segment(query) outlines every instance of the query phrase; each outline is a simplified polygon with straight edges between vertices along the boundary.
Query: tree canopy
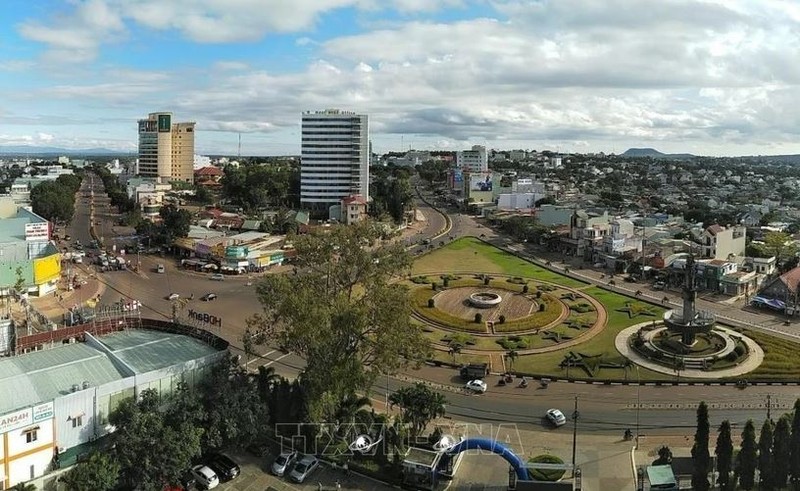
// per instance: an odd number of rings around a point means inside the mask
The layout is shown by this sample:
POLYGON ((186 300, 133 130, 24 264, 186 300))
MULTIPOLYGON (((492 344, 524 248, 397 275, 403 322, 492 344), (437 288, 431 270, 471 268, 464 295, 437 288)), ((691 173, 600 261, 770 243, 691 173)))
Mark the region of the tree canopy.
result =
POLYGON ((283 207, 294 208, 299 206, 300 186, 300 170, 298 165, 282 163, 272 163, 268 164, 251 164, 238 167, 228 166, 224 169, 224 174, 220 181, 223 196, 232 203, 241 207, 248 211, 253 211, 271 207, 283 207))
POLYGON ((346 395, 369 388, 377 375, 384 373, 392 373, 412 361, 422 360, 429 352, 429 345, 420 328, 411 324, 409 292, 406 287, 392 281, 395 276, 406 273, 411 263, 410 257, 401 244, 383 241, 384 229, 370 220, 351 226, 338 226, 328 230, 300 236, 292 239, 298 254, 297 275, 269 275, 258 284, 257 293, 263 311, 248 320, 249 327, 258 342, 272 341, 307 360, 302 379, 309 394, 311 419, 331 418, 335 409, 346 395))
POLYGON ((417 437, 432 420, 445 415, 446 398, 423 383, 418 382, 411 386, 401 388, 390 395, 389 400, 391 407, 397 406, 401 409, 403 422, 411 425, 411 437, 417 437))
POLYGON ((52 222, 68 224, 73 218, 75 207, 75 195, 80 188, 81 178, 74 175, 61 175, 54 181, 48 181, 41 183, 32 189, 30 195, 33 212, 52 222))
POLYGON ((121 468, 118 462, 108 453, 95 452, 90 455, 88 460, 79 463, 66 473, 60 480, 68 489, 81 490, 106 491, 114 489, 119 478, 121 468))

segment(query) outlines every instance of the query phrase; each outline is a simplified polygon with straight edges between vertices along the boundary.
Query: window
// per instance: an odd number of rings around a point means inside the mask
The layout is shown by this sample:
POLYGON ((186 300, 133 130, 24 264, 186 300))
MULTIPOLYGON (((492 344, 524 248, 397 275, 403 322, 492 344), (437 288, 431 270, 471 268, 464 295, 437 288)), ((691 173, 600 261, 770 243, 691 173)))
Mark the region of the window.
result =
POLYGON ((79 416, 75 416, 71 417, 72 427, 73 428, 77 428, 83 426, 83 424, 82 419, 83 415, 77 415, 79 416))
POLYGON ((26 443, 31 443, 37 441, 38 437, 37 432, 38 434, 37 429, 33 429, 25 431, 26 441, 26 443))

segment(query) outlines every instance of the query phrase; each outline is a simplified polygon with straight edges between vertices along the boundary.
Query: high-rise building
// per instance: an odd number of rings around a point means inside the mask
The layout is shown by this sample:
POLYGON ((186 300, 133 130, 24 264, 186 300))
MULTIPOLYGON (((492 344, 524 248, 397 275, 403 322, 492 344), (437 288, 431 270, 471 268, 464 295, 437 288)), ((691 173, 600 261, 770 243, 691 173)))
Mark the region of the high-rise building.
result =
POLYGON ((158 178, 164 180, 178 180, 193 183, 194 137, 195 122, 172 123, 172 113, 166 112, 150 113, 147 119, 138 120, 139 146, 139 153, 137 173, 141 176, 158 178))
POLYGON ((456 157, 456 167, 466 171, 475 173, 488 171, 488 159, 486 147, 479 145, 474 145, 471 150, 457 152, 456 157))
POLYGON ((304 207, 322 210, 341 203, 342 198, 353 195, 359 195, 369 202, 369 139, 368 116, 349 112, 329 109, 324 111, 306 112, 302 114, 301 169, 301 203, 304 207))

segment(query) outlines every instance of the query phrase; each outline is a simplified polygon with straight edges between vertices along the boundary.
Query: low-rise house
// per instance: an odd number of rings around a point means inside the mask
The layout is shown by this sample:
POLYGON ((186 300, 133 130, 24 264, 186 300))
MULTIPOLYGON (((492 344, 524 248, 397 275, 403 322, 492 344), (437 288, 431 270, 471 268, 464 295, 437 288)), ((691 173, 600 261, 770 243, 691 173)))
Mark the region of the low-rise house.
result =
POLYGON ((723 227, 717 224, 706 227, 700 237, 703 258, 709 258, 725 260, 735 260, 744 256, 746 237, 746 228, 742 226, 723 227))

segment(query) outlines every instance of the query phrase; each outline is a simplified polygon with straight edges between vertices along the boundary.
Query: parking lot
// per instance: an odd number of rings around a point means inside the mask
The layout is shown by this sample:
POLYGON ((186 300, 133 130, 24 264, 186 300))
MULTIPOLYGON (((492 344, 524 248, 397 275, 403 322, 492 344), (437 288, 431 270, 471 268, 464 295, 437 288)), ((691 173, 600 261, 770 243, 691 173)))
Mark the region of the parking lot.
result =
POLYGON ((309 476, 308 481, 302 484, 291 483, 287 478, 280 478, 269 474, 269 468, 275 456, 270 456, 260 459, 248 453, 229 454, 241 466, 241 474, 233 480, 222 484, 214 489, 235 491, 298 490, 318 490, 321 483, 323 490, 336 490, 337 479, 341 485, 341 489, 374 491, 394 489, 384 484, 355 474, 346 475, 341 469, 333 469, 323 464, 309 476))

